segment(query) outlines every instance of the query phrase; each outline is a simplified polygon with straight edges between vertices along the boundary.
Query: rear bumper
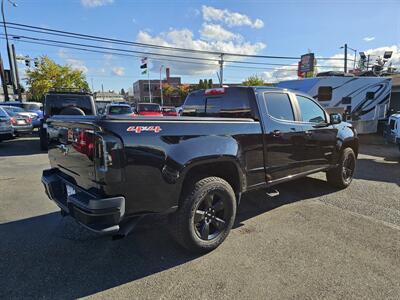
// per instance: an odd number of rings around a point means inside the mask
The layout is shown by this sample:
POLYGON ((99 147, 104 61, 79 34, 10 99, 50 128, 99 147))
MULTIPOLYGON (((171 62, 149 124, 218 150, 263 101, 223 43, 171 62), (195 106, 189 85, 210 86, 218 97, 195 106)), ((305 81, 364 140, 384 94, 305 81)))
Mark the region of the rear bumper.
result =
POLYGON ((28 125, 26 126, 14 126, 13 129, 14 127, 14 132, 17 133, 28 133, 32 132, 33 128, 33 126, 32 125, 28 125))
POLYGON ((80 224, 89 229, 98 233, 107 234, 113 234, 118 232, 120 228, 119 225, 123 219, 125 212, 125 197, 100 198, 68 181, 60 175, 60 171, 56 169, 43 170, 42 181, 47 195, 52 200, 65 212, 77 220, 80 224), (66 184, 71 187, 77 192, 67 196, 66 184))

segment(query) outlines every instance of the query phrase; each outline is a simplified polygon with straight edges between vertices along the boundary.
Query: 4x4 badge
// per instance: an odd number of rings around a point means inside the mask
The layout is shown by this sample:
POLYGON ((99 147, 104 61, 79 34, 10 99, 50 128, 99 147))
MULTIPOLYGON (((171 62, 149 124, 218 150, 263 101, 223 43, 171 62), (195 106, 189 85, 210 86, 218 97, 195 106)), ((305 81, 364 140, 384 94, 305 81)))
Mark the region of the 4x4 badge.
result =
POLYGON ((158 133, 162 130, 160 126, 131 126, 127 128, 127 131, 130 132, 140 133, 143 132, 153 132, 158 133))

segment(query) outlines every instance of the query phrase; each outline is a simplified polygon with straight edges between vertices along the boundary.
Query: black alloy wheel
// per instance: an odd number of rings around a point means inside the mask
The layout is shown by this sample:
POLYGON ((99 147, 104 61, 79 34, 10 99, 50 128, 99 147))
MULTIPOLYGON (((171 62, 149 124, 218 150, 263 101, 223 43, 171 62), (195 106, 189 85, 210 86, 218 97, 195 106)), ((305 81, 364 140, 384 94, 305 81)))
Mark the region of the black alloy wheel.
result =
POLYGON ((342 173, 343 179, 345 182, 349 182, 352 180, 354 172, 355 166, 355 161, 354 156, 350 155, 348 155, 343 162, 342 167, 342 173))
POLYGON ((222 194, 217 191, 212 191, 207 194, 199 204, 195 212, 195 215, 193 219, 193 223, 195 231, 199 238, 206 241, 211 240, 217 237, 222 233, 226 226, 227 221, 229 217, 228 212, 225 208, 225 204, 226 200, 222 194))

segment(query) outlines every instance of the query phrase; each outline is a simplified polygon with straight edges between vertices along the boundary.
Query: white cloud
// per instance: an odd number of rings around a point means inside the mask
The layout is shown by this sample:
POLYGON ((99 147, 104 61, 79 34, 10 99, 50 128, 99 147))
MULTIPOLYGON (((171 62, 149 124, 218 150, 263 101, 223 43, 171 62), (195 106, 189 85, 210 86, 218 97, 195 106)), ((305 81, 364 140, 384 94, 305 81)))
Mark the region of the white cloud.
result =
MULTIPOLYGON (((385 66, 387 66, 390 62, 394 66, 400 68, 400 45, 393 45, 391 46, 385 46, 377 48, 373 48, 362 51, 367 55, 370 55, 370 65, 373 65, 378 57, 383 57, 384 51, 393 51, 391 59, 387 62, 385 66)), ((337 67, 343 67, 343 60, 331 60, 323 63, 325 65, 337 67)), ((354 54, 349 52, 348 57, 349 60, 348 65, 351 70, 353 67, 354 54)), ((339 58, 343 59, 345 54, 341 53, 339 54, 335 54, 330 58, 339 58)), ((336 70, 343 71, 343 69, 334 69, 336 70)), ((359 56, 355 58, 358 62, 359 56)))
POLYGON ((125 73, 125 68, 123 67, 113 67, 112 69, 112 73, 117 76, 123 76, 125 73))
POLYGON ((85 7, 87 7, 91 8, 103 6, 111 4, 115 1, 113 0, 81 0, 81 4, 85 7))
POLYGON ((203 19, 207 22, 211 22, 215 21, 224 23, 231 27, 238 26, 249 26, 253 28, 259 29, 264 27, 264 23, 261 19, 251 20, 251 18, 244 14, 239 13, 230 11, 226 9, 223 10, 209 6, 203 5, 202 8, 203 19))
POLYGON ((263 72, 262 76, 266 82, 271 83, 277 82, 285 80, 294 80, 298 78, 297 75, 297 64, 293 64, 289 66, 284 66, 280 67, 275 70, 271 71, 267 71, 263 72))
MULTIPOLYGON (((230 32, 222 28, 213 27, 214 30, 205 30, 204 25, 201 31, 202 35, 199 39, 195 39, 193 32, 188 29, 172 29, 168 32, 162 33, 157 36, 153 36, 143 30, 139 32, 136 39, 137 42, 166 46, 208 51, 243 54, 257 54, 267 46, 262 42, 253 43, 245 41, 243 37, 237 38, 240 36, 230 32), (214 34, 221 28, 220 32, 224 32, 223 38, 219 38, 214 34), (230 41, 227 37, 232 38, 230 41)), ((181 75, 189 75, 212 74, 219 68, 218 61, 206 61, 192 60, 196 64, 168 61, 163 61, 161 57, 160 59, 150 59, 153 65, 153 70, 158 70, 161 63, 170 67, 173 73, 181 75)), ((185 53, 186 56, 200 57, 210 59, 218 59, 218 57, 208 54, 197 54, 185 53)), ((171 51, 165 52, 159 49, 158 53, 166 54, 171 54, 171 51)), ((183 60, 177 58, 174 60, 183 60)))
POLYGON ((225 29, 220 25, 214 24, 210 24, 204 23, 200 32, 201 38, 211 41, 229 41, 242 38, 240 34, 236 34, 225 29))
POLYGON ((84 62, 81 60, 71 58, 67 58, 69 59, 66 59, 66 62, 72 69, 82 71, 85 75, 89 70, 86 66, 84 62))
POLYGON ((369 42, 374 40, 376 38, 374 37, 365 37, 362 39, 366 42, 369 42))
POLYGON ((61 49, 58 50, 58 56, 61 58, 65 60, 66 64, 70 66, 72 69, 82 71, 85 75, 89 70, 84 61, 77 59, 71 56, 66 50, 61 48, 61 49))

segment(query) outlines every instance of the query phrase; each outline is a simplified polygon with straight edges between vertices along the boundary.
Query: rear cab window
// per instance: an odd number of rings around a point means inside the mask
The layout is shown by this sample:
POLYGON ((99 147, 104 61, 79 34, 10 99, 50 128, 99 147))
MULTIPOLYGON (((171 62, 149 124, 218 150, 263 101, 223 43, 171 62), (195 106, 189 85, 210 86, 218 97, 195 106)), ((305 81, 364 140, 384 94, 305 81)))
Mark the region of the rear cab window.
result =
POLYGON ((160 112, 161 110, 161 109, 160 105, 156 104, 138 104, 137 107, 137 111, 144 112, 160 112))
POLYGON ((109 109, 109 114, 111 115, 128 114, 132 113, 132 110, 130 106, 110 106, 109 109))
POLYGON ((185 116, 208 117, 237 118, 253 118, 250 99, 251 95, 248 88, 225 88, 224 90, 220 89, 220 93, 212 94, 206 94, 205 90, 196 91, 189 94, 184 103, 182 115, 185 116))
POLYGON ((265 101, 267 109, 268 114, 272 117, 276 119, 282 120, 293 121, 295 120, 293 108, 288 94, 279 92, 269 92, 264 94, 265 101))
POLYGON ((86 115, 92 115, 96 113, 93 110, 92 104, 92 100, 91 96, 87 95, 78 95, 54 94, 50 94, 46 96, 45 103, 45 114, 48 116, 59 115, 61 111, 65 108, 70 107, 76 107, 82 109, 86 115))

